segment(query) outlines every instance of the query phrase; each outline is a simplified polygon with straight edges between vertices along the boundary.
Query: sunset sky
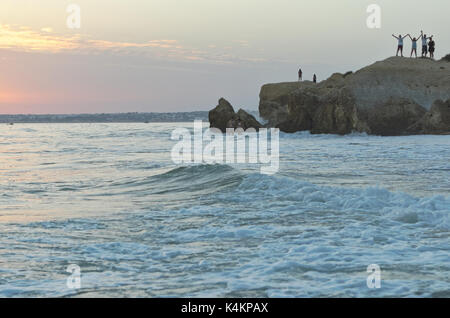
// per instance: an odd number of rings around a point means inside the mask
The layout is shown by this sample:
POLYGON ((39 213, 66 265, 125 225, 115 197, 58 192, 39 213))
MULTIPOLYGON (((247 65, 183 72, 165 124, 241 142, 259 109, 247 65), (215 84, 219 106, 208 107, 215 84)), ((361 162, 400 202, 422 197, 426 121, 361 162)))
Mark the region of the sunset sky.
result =
MULTIPOLYGON (((437 59, 450 53, 450 29, 448 19, 450 0, 419 1, 415 0, 340 0, 129 0, 125 1, 113 0, 1 0, 0 8, 0 113, 81 113, 147 111, 179 111, 208 110, 215 106, 219 97, 226 97, 237 107, 257 109, 260 86, 265 83, 296 80, 298 67, 302 67, 306 79, 311 78, 315 72, 320 81, 335 72, 343 72, 356 69, 394 54, 397 44, 390 34, 409 33, 418 37, 421 29, 435 36, 437 59), (368 4, 377 3, 381 8, 381 29, 369 29, 366 25, 368 4), (81 29, 69 29, 66 23, 69 14, 65 10, 70 3, 78 4, 81 9, 81 29)), ((404 55, 409 56, 412 41, 407 38, 404 55)))

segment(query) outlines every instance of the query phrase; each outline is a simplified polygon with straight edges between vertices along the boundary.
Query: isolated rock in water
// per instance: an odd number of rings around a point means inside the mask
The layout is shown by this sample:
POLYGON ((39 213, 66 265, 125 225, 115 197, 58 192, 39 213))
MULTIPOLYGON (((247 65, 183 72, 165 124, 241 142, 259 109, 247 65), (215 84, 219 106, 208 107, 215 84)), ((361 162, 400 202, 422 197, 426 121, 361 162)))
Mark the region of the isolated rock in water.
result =
POLYGON ((227 127, 228 122, 235 116, 235 112, 232 106, 228 101, 223 98, 221 98, 218 105, 214 109, 209 112, 209 117, 210 127, 218 128, 223 132, 225 132, 227 127))
MULTIPOLYGON (((248 113, 242 109, 240 109, 236 115, 237 115, 237 119, 238 123, 237 126, 239 126, 239 122, 241 122, 240 127, 246 130, 249 128, 254 128, 258 130, 263 127, 262 126, 256 119, 254 116, 248 113)), ((238 127, 234 127, 232 128, 236 128, 238 127)))
POLYGON ((245 130, 249 128, 254 128, 257 130, 263 126, 255 119, 255 117, 249 114, 245 111, 241 109, 236 114, 232 106, 228 101, 223 98, 220 98, 218 106, 209 112, 209 119, 211 128, 219 128, 222 132, 226 132, 226 128, 242 128, 245 130))
POLYGON ((448 100, 450 96, 450 66, 446 60, 436 61, 429 59, 415 59, 392 57, 364 68, 354 73, 348 72, 344 75, 336 73, 326 80, 316 84, 309 82, 298 82, 263 85, 260 95, 260 115, 269 121, 270 126, 279 127, 282 131, 291 132, 309 130, 313 133, 323 133, 346 134, 356 131, 380 135, 398 135, 419 133, 423 131, 427 133, 443 133, 450 132, 450 128, 445 125, 445 114, 442 107, 435 106, 432 113, 431 109, 437 100, 448 100), (440 120, 434 119, 432 123, 423 116, 444 118, 440 120))

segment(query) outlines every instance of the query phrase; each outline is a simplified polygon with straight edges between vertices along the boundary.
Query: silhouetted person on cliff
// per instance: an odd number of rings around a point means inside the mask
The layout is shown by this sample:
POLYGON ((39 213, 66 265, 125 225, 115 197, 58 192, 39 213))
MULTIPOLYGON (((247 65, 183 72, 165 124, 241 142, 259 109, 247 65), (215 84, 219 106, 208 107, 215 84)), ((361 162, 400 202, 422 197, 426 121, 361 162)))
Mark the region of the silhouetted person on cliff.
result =
POLYGON ((313 83, 317 83, 317 78, 315 73, 313 76, 313 83))
POLYGON ((435 43, 433 39, 433 36, 431 36, 430 39, 429 43, 428 43, 430 55, 430 58, 434 59, 435 45, 435 43))
POLYGON ((302 81, 302 72, 301 67, 298 72, 298 75, 299 81, 302 81))
POLYGON ((400 51, 402 58, 403 56, 403 40, 409 35, 405 35, 403 38, 400 34, 397 38, 393 33, 392 36, 398 40, 398 46, 396 56, 398 56, 399 51, 400 51))

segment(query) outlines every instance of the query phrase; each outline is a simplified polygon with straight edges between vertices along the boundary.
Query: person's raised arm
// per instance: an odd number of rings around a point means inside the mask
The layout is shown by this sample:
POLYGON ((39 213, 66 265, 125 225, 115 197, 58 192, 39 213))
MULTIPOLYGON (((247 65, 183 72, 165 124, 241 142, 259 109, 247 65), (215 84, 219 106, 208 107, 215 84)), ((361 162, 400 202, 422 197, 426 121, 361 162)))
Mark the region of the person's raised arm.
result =
MULTIPOLYGON (((412 40, 414 39, 409 35, 411 34, 407 34, 408 37, 412 40)), ((405 35, 405 37, 406 37, 406 36, 405 35)))
POLYGON ((410 38, 410 34, 405 35, 402 39, 405 39, 408 35, 410 38))
POLYGON ((397 39, 398 39, 400 38, 396 37, 393 33, 392 36, 397 39))

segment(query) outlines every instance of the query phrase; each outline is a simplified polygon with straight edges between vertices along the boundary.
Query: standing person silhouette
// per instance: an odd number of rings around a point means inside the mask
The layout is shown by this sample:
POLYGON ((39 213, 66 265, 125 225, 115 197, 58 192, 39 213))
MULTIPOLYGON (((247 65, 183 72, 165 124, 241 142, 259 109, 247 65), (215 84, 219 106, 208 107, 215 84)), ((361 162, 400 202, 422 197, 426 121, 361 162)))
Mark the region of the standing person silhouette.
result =
POLYGON ((396 56, 398 56, 399 51, 400 51, 402 58, 403 56, 403 40, 409 35, 405 35, 403 38, 400 34, 397 38, 393 33, 392 36, 398 40, 398 46, 396 56))
POLYGON ((428 52, 427 45, 427 41, 432 38, 432 36, 427 38, 426 34, 423 34, 423 31, 421 31, 421 36, 420 35, 419 39, 421 38, 422 40, 422 57, 427 57, 428 52))
POLYGON ((301 67, 298 72, 298 75, 299 81, 302 81, 302 72, 301 67))
POLYGON ((428 44, 429 48, 430 58, 434 59, 435 45, 435 43, 433 39, 433 35, 432 37, 431 35, 430 40, 428 44))
POLYGON ((315 73, 313 76, 313 83, 317 83, 317 78, 315 73))
POLYGON ((417 58, 417 39, 415 36, 414 38, 412 37, 408 34, 408 35, 412 41, 412 46, 411 53, 410 57, 412 58, 413 53, 415 53, 415 57, 417 58))

